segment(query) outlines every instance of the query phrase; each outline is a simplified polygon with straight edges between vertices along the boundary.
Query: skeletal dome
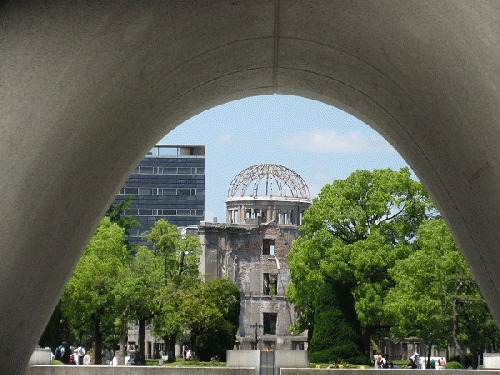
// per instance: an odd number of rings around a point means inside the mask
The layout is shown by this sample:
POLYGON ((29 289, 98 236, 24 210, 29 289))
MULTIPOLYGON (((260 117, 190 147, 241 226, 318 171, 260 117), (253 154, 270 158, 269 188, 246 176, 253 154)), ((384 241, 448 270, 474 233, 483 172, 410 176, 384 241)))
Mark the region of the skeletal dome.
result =
POLYGON ((261 164, 252 166, 240 172, 231 182, 228 195, 229 199, 240 197, 287 197, 301 199, 309 201, 310 197, 309 190, 302 177, 292 170, 280 165, 272 164, 261 164))

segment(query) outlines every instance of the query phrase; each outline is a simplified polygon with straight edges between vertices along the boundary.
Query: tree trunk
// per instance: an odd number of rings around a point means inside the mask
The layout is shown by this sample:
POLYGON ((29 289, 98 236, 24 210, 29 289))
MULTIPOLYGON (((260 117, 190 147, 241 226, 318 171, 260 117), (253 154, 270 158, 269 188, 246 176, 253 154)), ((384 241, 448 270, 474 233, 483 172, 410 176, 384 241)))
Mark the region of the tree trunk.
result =
POLYGON ((363 345, 365 353, 369 361, 370 365, 373 365, 372 360, 372 356, 370 352, 371 350, 371 340, 372 328, 368 326, 363 328, 362 329, 363 341, 363 345))
MULTIPOLYGON (((455 298, 453 301, 453 314, 454 320, 453 325, 454 323, 453 330, 453 339, 455 344, 459 349, 460 361, 463 369, 464 367, 465 369, 465 356, 466 348, 464 344, 458 341, 459 329, 459 324, 457 306, 458 301, 455 298)), ((457 296, 460 288, 461 288, 461 284, 456 290, 456 291, 457 296)))
POLYGON ((431 358, 430 360, 431 354, 432 343, 431 342, 428 346, 428 350, 427 361, 426 369, 430 369, 430 364, 431 358))
POLYGON ((145 360, 145 329, 146 319, 140 319, 139 322, 139 330, 138 335, 139 349, 140 363, 141 365, 145 365, 146 361, 145 360))
POLYGON ((97 366, 102 364, 102 351, 103 337, 102 332, 100 328, 100 314, 96 314, 94 318, 94 323, 95 341, 95 345, 94 362, 97 366))
POLYGON ((119 351, 115 354, 117 358, 117 365, 125 365, 125 359, 126 349, 128 334, 128 323, 126 319, 122 319, 121 324, 121 328, 119 345, 120 347, 119 351))
POLYGON ((164 336, 163 339, 165 343, 165 355, 168 355, 168 362, 171 363, 175 362, 176 358, 175 353, 176 334, 175 334, 164 336))

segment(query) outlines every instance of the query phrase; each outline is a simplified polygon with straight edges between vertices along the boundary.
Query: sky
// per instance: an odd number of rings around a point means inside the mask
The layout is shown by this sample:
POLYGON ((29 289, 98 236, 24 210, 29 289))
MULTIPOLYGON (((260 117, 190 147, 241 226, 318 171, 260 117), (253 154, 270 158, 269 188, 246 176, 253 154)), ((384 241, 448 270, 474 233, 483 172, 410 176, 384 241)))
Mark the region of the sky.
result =
POLYGON ((205 195, 205 220, 211 222, 217 217, 218 222, 225 222, 226 214, 225 202, 231 182, 238 173, 251 166, 265 163, 282 165, 294 171, 304 179, 309 188, 312 199, 318 194, 323 186, 339 179, 344 179, 357 170, 369 170, 387 168, 397 170, 408 165, 385 139, 363 122, 341 110, 321 102, 295 96, 281 95, 266 95, 246 98, 214 107, 195 116, 180 125, 165 136, 158 144, 205 145, 205 195))

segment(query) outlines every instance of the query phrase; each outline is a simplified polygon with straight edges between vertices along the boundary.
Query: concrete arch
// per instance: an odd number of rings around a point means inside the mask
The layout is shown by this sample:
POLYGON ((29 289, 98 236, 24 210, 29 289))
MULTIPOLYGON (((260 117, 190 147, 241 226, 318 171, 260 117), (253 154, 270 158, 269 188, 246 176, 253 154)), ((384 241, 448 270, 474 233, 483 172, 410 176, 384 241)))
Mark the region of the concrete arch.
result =
POLYGON ((300 95, 335 105, 361 118, 383 134, 405 158, 434 197, 465 254, 498 323, 500 319, 499 234, 500 108, 500 84, 499 3, 480 0, 378 1, 356 0, 280 0, 228 1, 203 0, 188 2, 78 2, 7 2, 0 10, 0 75, 1 79, 0 184, 1 236, 0 293, 0 373, 20 374, 81 252, 101 216, 132 168, 150 147, 168 131, 191 116, 220 103, 252 95, 279 93, 300 95))

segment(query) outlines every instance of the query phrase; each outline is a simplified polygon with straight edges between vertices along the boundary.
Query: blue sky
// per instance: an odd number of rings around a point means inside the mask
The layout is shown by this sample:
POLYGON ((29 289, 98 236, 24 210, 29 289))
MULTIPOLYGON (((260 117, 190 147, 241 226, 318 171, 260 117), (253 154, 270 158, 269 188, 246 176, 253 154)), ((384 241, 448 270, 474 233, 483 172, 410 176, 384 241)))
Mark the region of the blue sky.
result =
POLYGON ((251 97, 227 103, 203 112, 180 125, 164 137, 158 144, 202 144, 206 146, 206 209, 205 220, 210 221, 216 216, 219 222, 225 222, 225 202, 231 181, 241 171, 253 165, 266 163, 279 164, 291 169, 302 176, 309 188, 312 198, 316 196, 324 185, 338 179, 344 179, 352 172, 362 169, 370 170, 384 168, 398 169, 408 165, 384 138, 367 125, 347 113, 327 104, 295 96, 275 95, 251 97))

